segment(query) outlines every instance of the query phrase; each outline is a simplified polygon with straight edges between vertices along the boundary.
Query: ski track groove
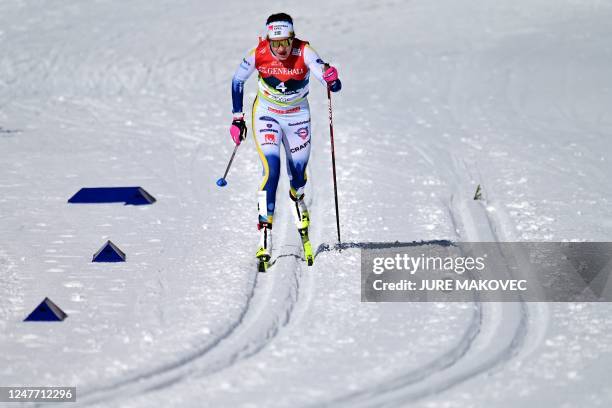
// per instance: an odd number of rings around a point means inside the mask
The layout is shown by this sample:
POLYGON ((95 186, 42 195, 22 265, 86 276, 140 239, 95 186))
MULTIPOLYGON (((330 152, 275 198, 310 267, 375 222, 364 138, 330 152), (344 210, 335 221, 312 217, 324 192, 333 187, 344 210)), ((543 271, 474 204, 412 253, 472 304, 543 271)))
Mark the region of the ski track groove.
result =
MULTIPOLYGON (((381 398, 386 399, 386 395, 396 391, 424 381, 439 372, 449 368, 458 362, 469 350, 473 342, 480 332, 482 320, 482 305, 476 302, 470 323, 461 339, 456 346, 452 348, 445 353, 422 366, 413 369, 373 387, 354 393, 349 394, 333 400, 325 402, 320 402, 309 406, 312 407, 332 407, 376 406, 375 398, 381 398)), ((382 406, 388 405, 388 401, 380 405, 382 406)), ((402 400, 393 403, 406 402, 402 400)))
MULTIPOLYGON (((470 351, 487 328, 483 323, 487 308, 484 302, 477 300, 474 303, 474 313, 460 341, 454 347, 425 365, 396 376, 370 388, 329 400, 310 405, 312 407, 393 407, 408 403, 414 403, 429 396, 437 395, 474 377, 493 370, 518 355, 528 338, 530 314, 526 302, 500 303, 500 307, 511 317, 517 319, 511 341, 499 349, 493 343, 492 350, 488 350, 488 356, 481 360, 475 359, 470 360, 470 351)), ((456 194, 451 194, 448 207, 450 218, 455 231, 461 231, 458 236, 467 242, 487 241, 487 235, 495 242, 500 242, 499 232, 495 221, 482 206, 473 214, 454 205, 456 194), (480 228, 473 217, 480 218, 480 228), (484 223, 486 230, 481 227, 484 223)), ((466 187, 466 182, 459 174, 470 174, 465 160, 460 162, 454 157, 447 161, 439 160, 438 163, 452 163, 442 167, 441 176, 461 187, 466 187)), ((424 146, 414 148, 428 163, 433 164, 435 155, 424 146)), ((477 182, 481 183, 481 175, 478 171, 477 182)), ((470 198, 463 196, 464 201, 470 198)))

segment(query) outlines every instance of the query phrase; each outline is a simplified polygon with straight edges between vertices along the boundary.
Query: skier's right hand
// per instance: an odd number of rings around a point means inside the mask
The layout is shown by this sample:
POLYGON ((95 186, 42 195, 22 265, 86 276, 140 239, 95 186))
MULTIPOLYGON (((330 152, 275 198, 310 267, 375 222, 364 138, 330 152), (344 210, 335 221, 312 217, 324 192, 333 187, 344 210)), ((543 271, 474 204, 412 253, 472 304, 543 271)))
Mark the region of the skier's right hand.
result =
POLYGON ((240 114, 234 114, 234 118, 231 125, 230 130, 230 134, 232 139, 236 145, 240 145, 241 142, 246 138, 247 132, 247 128, 244 120, 244 116, 241 112, 240 114))

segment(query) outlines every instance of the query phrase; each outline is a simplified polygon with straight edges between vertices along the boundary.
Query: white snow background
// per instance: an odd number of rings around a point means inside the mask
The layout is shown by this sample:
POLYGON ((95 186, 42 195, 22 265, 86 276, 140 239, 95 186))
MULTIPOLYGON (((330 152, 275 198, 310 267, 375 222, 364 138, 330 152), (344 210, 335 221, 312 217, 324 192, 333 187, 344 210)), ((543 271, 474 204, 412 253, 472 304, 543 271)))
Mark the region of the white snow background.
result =
MULTIPOLYGON (((130 407, 174 406, 187 407, 609 407, 612 403, 612 306, 604 303, 369 303, 360 303, 360 249, 363 243, 447 239, 453 241, 607 241, 612 231, 610 207, 612 164, 612 1, 594 0, 330 1, 249 3, 236 1, 67 1, 18 0, 0 2, 0 386, 77 386, 78 401, 69 406, 130 407), (255 45, 268 15, 281 10, 292 14, 299 37, 310 41, 325 60, 337 66, 345 88, 333 97, 342 240, 358 247, 341 251, 319 251, 313 267, 306 267, 290 214, 285 173, 279 189, 274 232, 275 265, 265 274, 256 273, 256 193, 262 170, 252 139, 240 147, 225 188, 215 186, 234 147, 227 132, 231 116, 230 80, 245 51, 255 45), (66 202, 81 186, 142 186, 159 200, 151 206, 70 205, 66 202), (21 320, 47 295, 70 315, 63 323, 25 323, 21 320), (91 257, 108 238, 128 254, 126 264, 91 264, 91 257), (483 185, 484 203, 471 201, 477 183, 483 185)), ((315 248, 336 243, 326 93, 316 81, 310 85, 313 133, 307 200, 312 214, 311 239, 315 248)), ((256 89, 254 76, 246 87, 245 106, 249 107, 256 89)))

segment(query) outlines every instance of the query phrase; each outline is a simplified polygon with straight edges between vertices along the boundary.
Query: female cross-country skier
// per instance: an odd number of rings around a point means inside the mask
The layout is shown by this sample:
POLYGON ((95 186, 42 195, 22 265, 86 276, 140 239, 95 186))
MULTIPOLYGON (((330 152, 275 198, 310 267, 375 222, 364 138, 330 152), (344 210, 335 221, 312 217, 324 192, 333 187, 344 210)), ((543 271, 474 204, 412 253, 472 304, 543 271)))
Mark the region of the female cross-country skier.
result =
POLYGON ((243 93, 244 83, 254 71, 258 71, 258 93, 252 107, 252 129, 256 147, 263 165, 263 177, 258 194, 258 204, 260 240, 256 256, 259 262, 259 271, 266 271, 270 257, 271 239, 276 192, 280 174, 280 149, 282 144, 286 154, 287 170, 290 182, 290 196, 294 203, 293 210, 295 221, 302 240, 305 256, 309 265, 313 264, 313 253, 308 237, 309 215, 304 200, 304 187, 306 183, 306 168, 310 153, 311 130, 309 105, 307 100, 310 72, 333 92, 340 91, 341 85, 337 70, 325 63, 308 43, 295 37, 292 18, 288 14, 279 13, 269 16, 266 22, 267 36, 254 48, 249 51, 233 76, 232 85, 233 121, 230 130, 231 137, 238 146, 246 137, 247 131, 243 111, 243 93))

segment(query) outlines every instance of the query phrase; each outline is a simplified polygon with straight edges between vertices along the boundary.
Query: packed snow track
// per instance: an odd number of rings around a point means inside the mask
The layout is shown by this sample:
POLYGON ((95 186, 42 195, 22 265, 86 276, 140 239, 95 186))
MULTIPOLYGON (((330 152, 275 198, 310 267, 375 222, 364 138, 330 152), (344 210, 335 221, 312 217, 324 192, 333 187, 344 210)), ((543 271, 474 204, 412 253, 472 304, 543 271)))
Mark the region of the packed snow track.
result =
MULTIPOLYGON (((599 1, 399 1, 278 4, 270 8, 236 1, 102 1, 44 4, 29 1, 3 2, 0 11, 0 234, 0 386, 36 385, 77 386, 77 406, 90 407, 438 407, 608 407, 612 399, 606 374, 612 361, 612 306, 604 303, 495 303, 484 297, 463 303, 365 303, 360 301, 360 252, 365 248, 420 243, 534 241, 607 241, 612 231, 610 171, 612 86, 609 79, 612 5, 599 1), (343 245, 337 246, 326 93, 319 83, 311 83, 312 143, 306 197, 312 219, 310 238, 317 255, 313 267, 307 267, 291 214, 285 173, 279 187, 273 234, 273 264, 266 274, 256 270, 257 217, 256 194, 262 170, 251 136, 239 148, 224 188, 216 187, 234 147, 227 132, 231 116, 230 80, 245 51, 255 44, 268 14, 281 11, 293 14, 297 33, 338 69, 344 88, 332 97, 343 245), (69 205, 66 200, 83 186, 142 186, 158 200, 154 205, 69 205), (58 324, 26 324, 21 320, 46 296, 63 308, 69 318, 58 324), (91 257, 109 238, 127 254, 127 263, 92 264, 91 257), (483 186, 483 201, 472 200, 477 184, 483 186)), ((511 253, 500 244, 499 252, 526 268, 506 272, 514 276, 528 273, 526 253, 511 253)), ((248 107, 257 89, 252 78, 244 91, 248 107)))

